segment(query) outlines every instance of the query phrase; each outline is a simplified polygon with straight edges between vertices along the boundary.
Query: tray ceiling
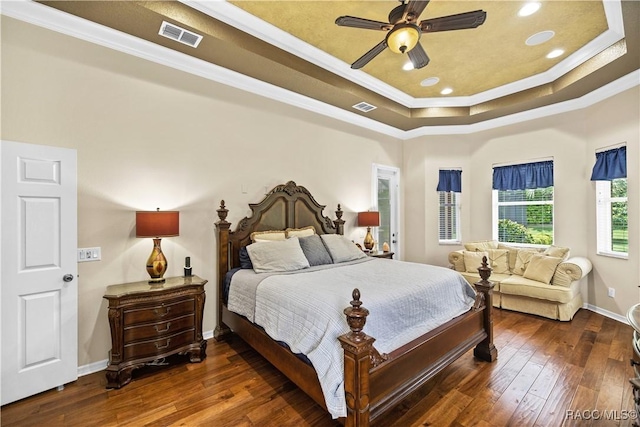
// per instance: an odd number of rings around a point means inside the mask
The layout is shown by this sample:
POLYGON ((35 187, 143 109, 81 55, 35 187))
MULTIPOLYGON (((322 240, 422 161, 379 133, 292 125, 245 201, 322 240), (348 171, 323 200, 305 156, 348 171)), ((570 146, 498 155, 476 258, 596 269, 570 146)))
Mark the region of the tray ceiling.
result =
POLYGON ((279 1, 262 0, 258 1, 186 1, 182 2, 44 1, 38 3, 250 77, 331 107, 403 132, 413 132, 430 127, 470 125, 577 99, 640 69, 640 1, 540 1, 540 10, 528 17, 519 17, 518 12, 525 1, 471 1, 431 0, 419 20, 481 9, 487 12, 486 23, 475 29, 422 34, 420 41, 432 61, 420 70, 402 70, 408 56, 385 51, 360 70, 351 69, 350 64, 383 39, 386 32, 340 27, 333 23, 338 16, 351 15, 386 22, 389 11, 400 4, 396 1, 279 1), (158 35, 163 20, 204 37, 196 49, 158 35), (554 32, 549 40, 534 46, 524 44, 529 37, 544 31, 554 32), (366 113, 355 110, 352 106, 363 101, 377 107, 366 113), (552 60, 545 56, 555 48, 565 52, 552 60), (443 88, 451 88, 453 93, 442 95, 443 88), (438 81, 430 87, 425 81, 438 81))

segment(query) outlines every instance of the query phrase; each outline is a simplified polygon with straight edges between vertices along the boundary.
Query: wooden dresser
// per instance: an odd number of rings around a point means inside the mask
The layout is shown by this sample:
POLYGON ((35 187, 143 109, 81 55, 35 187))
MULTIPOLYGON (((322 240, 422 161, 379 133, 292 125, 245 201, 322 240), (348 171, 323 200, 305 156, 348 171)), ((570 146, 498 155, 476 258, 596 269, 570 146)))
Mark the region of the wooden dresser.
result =
POLYGON ((205 298, 204 286, 208 281, 195 276, 167 278, 165 283, 152 286, 146 281, 137 282, 108 286, 104 298, 109 301, 108 316, 111 331, 112 345, 108 367, 106 368, 107 388, 119 388, 130 382, 133 370, 176 353, 188 355, 190 362, 201 362, 206 356, 207 343, 202 334, 202 323, 205 298))

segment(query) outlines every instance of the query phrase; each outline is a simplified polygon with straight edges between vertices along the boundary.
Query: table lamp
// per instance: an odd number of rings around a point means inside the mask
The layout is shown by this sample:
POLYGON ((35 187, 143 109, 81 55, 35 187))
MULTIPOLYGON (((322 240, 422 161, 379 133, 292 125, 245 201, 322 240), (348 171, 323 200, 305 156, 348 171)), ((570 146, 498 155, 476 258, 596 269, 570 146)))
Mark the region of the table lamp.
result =
POLYGON ((369 251, 373 249, 375 242, 371 233, 371 227, 376 227, 380 225, 380 217, 379 212, 373 211, 366 212, 358 212, 358 226, 367 227, 367 233, 365 237, 363 242, 365 249, 369 250, 369 251))
POLYGON ((147 261, 146 269, 152 279, 148 280, 150 284, 158 284, 166 282, 163 276, 166 271, 168 264, 166 259, 161 249, 161 237, 171 237, 179 235, 179 211, 160 211, 158 207, 157 211, 136 211, 136 237, 141 238, 153 238, 154 246, 152 252, 147 261))

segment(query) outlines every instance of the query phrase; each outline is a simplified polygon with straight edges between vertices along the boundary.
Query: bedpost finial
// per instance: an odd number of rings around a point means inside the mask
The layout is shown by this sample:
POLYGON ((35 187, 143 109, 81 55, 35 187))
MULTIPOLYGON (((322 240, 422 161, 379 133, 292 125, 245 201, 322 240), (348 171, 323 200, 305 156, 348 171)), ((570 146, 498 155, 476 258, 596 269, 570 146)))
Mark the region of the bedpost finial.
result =
POLYGON ((228 214, 228 209, 226 209, 224 200, 221 200, 220 207, 217 211, 219 219, 223 222, 225 222, 228 214))
POLYGON ((482 280, 485 281, 490 277, 492 269, 488 266, 487 257, 483 255, 482 262, 482 263, 480 267, 478 267, 478 271, 482 280))
POLYGON ((362 307, 362 303, 360 300, 360 292, 357 288, 352 291, 353 300, 349 303, 352 305, 343 311, 347 318, 347 322, 351 330, 350 335, 351 339, 355 342, 364 340, 367 336, 362 331, 363 328, 366 322, 366 318, 369 314, 369 312, 366 308, 362 307))
POLYGON ((335 211, 337 219, 341 219, 343 214, 343 212, 340 204, 338 204, 336 212, 335 211))

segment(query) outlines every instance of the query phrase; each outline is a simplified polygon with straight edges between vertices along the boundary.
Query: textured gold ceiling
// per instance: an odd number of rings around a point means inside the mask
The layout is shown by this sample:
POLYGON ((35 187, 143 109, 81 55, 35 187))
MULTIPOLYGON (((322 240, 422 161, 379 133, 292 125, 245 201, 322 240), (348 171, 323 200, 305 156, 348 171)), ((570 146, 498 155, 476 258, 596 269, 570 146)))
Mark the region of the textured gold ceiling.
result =
MULTIPOLYGON (((387 49, 363 68, 366 73, 416 98, 441 96, 440 91, 445 87, 454 88, 453 96, 469 96, 544 72, 601 34, 608 28, 602 1, 547 1, 535 15, 519 18, 517 14, 524 1, 455 1, 431 0, 419 20, 427 19, 481 9, 487 12, 486 22, 478 28, 421 35, 421 43, 432 61, 420 70, 403 71, 401 67, 408 61, 408 56, 396 54, 387 49), (525 40, 533 34, 547 30, 555 31, 555 37, 539 46, 525 46, 525 40), (563 48, 566 54, 554 59, 547 59, 545 55, 555 48, 563 48), (439 77, 439 84, 429 87, 421 87, 420 82, 429 77, 439 77)), ((233 1, 234 5, 320 49, 350 64, 385 38, 386 32, 370 30, 339 27, 333 23, 338 16, 347 15, 386 22, 390 11, 399 5, 399 1, 233 1)))
POLYGON ((487 22, 475 29, 423 34, 420 40, 432 61, 420 70, 402 71, 406 56, 385 51, 360 70, 350 70, 349 65, 381 40, 385 32, 339 27, 334 22, 337 16, 350 15, 386 22, 388 13, 398 3, 394 1, 306 1, 241 1, 223 5, 239 18, 233 26, 209 9, 220 3, 197 0, 193 3, 172 1, 43 1, 39 3, 223 67, 335 107, 404 131, 431 126, 469 125, 577 98, 640 68, 640 0, 620 1, 625 38, 590 54, 550 80, 508 91, 502 89, 514 82, 531 79, 554 66, 608 29, 602 1, 554 0, 543 1, 539 12, 527 18, 517 18, 517 11, 524 1, 472 1, 432 0, 421 15, 420 20, 479 9, 487 11, 487 22), (333 56, 346 72, 335 72, 313 59, 296 56, 287 46, 277 46, 249 33, 244 22, 244 11, 333 56), (157 34, 163 20, 204 36, 198 48, 194 49, 157 34), (463 99, 491 89, 491 97, 465 104, 430 104, 431 100, 463 99), (539 46, 529 47, 523 43, 532 34, 547 30, 555 31, 555 37, 539 46), (377 88, 377 81, 383 82, 398 93, 425 103, 413 106, 377 88), (351 106, 363 101, 376 105, 377 109, 365 114, 354 110, 351 106), (553 61, 543 57, 556 46, 565 49, 565 54, 553 61), (432 87, 421 87, 420 82, 427 77, 438 77, 441 83, 432 87), (439 92, 445 85, 455 89, 450 96, 442 96, 439 92), (354 79, 352 73, 371 77, 371 82, 354 79))

